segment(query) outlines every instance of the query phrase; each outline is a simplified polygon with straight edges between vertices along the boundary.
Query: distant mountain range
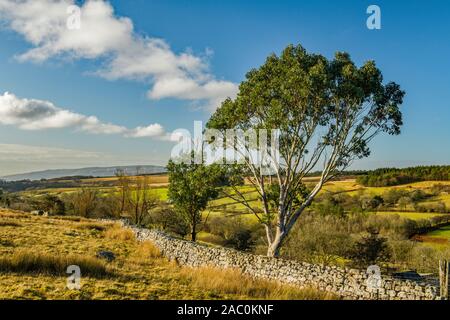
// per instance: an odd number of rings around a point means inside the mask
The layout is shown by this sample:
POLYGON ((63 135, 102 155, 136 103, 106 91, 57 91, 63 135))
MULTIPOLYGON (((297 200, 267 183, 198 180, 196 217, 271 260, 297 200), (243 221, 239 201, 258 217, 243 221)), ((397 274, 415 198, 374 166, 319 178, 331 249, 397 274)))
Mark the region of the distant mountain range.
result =
POLYGON ((117 170, 122 170, 130 175, 135 174, 138 168, 141 174, 151 174, 164 173, 166 172, 166 168, 162 166, 148 165, 142 165, 136 166, 125 166, 103 167, 93 167, 74 169, 60 169, 40 171, 5 176, 0 178, 7 181, 30 180, 52 179, 64 177, 80 176, 105 177, 114 176, 117 170))

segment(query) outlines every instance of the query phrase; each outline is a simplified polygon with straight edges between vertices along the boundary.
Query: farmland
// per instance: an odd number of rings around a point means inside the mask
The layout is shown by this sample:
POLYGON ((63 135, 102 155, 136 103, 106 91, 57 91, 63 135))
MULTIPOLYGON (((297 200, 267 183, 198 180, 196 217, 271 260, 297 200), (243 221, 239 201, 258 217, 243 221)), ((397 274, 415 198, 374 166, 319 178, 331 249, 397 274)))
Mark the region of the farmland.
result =
MULTIPOLYGON (((450 181, 425 181, 387 187, 367 187, 360 184, 352 177, 345 178, 327 183, 314 202, 302 216, 298 229, 288 242, 283 255, 288 258, 323 263, 335 263, 341 265, 353 264, 348 251, 363 236, 368 228, 376 228, 389 242, 396 256, 397 245, 403 250, 411 244, 411 250, 420 251, 424 246, 432 247, 437 258, 441 251, 450 249, 450 237, 445 223, 449 220, 448 205, 450 181), (340 238, 338 248, 328 248, 335 240, 340 238)), ((199 226, 198 241, 208 246, 223 246, 263 254, 265 249, 264 231, 257 217, 247 205, 257 212, 263 209, 256 190, 248 183, 237 188, 246 200, 246 204, 235 200, 236 194, 231 188, 225 187, 219 192, 218 198, 210 201, 202 214, 202 221, 199 226)), ((64 183, 76 184, 72 187, 34 188, 13 193, 20 205, 14 209, 30 211, 38 208, 49 196, 65 201, 66 215, 80 214, 72 210, 78 205, 70 203, 83 191, 89 190, 99 203, 89 217, 99 217, 116 218, 114 210, 123 195, 123 187, 118 177, 77 179, 76 181, 64 180, 64 183)), ((146 219, 149 227, 162 229, 179 237, 188 238, 188 230, 185 221, 175 214, 170 215, 171 205, 168 201, 168 177, 164 175, 151 175, 143 177, 130 176, 127 183, 130 193, 131 199, 135 199, 139 191, 133 190, 140 180, 144 179, 149 185, 144 191, 149 199, 159 204, 146 219)), ((390 264, 402 268, 408 266, 415 268, 417 262, 406 262, 398 258, 390 264)), ((311 188, 317 178, 309 177, 304 181, 307 188, 311 188)), ((433 262, 425 266, 417 265, 424 271, 434 271, 433 262)))
MULTIPOLYGON (((366 187, 357 183, 355 179, 341 179, 343 180, 333 181, 326 184, 320 193, 318 202, 321 202, 320 197, 335 196, 370 197, 377 196, 381 196, 393 190, 399 190, 408 193, 412 193, 416 191, 427 193, 431 193, 431 190, 437 186, 450 187, 450 181, 425 181, 396 186, 386 187, 366 187)), ((427 212, 427 208, 437 204, 443 205, 450 210, 450 195, 446 192, 441 192, 421 199, 415 203, 416 209, 409 203, 401 207, 398 205, 393 205, 387 210, 380 210, 366 209, 368 211, 381 216, 391 216, 398 215, 399 217, 414 220, 428 220, 435 217, 446 216, 445 212, 427 212), (424 211, 416 210, 417 207, 425 209, 424 211)), ((97 191, 100 196, 107 196, 112 193, 117 193, 119 189, 117 185, 118 177, 110 177, 108 178, 89 178, 77 180, 77 186, 69 188, 46 188, 42 189, 38 188, 24 191, 17 193, 21 196, 38 199, 46 195, 52 195, 59 196, 76 193, 81 188, 89 188, 97 191)), ((241 216, 251 223, 257 223, 257 219, 244 204, 234 200, 222 193, 219 198, 210 202, 207 209, 203 214, 210 217, 225 216, 241 216)), ((150 175, 148 178, 152 194, 156 195, 161 201, 167 201, 167 193, 168 179, 167 175, 150 175)), ((246 185, 239 188, 239 190, 245 197, 248 203, 254 208, 261 209, 261 205, 256 190, 250 185, 246 185)), ((312 185, 317 178, 312 177, 305 180, 306 185, 312 185)), ((59 180, 58 183, 64 183, 75 182, 69 180, 59 180)), ((135 181, 136 177, 130 176, 131 181, 135 181)), ((233 190, 227 190, 227 193, 233 194, 233 190)))

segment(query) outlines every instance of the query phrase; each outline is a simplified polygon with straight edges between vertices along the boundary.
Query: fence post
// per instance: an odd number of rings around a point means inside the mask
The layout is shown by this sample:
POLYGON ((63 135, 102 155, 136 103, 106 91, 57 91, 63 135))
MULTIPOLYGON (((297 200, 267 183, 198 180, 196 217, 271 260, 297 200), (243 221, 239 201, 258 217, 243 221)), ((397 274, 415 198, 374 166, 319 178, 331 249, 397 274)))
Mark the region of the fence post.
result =
POLYGON ((449 276, 449 262, 444 259, 439 261, 439 267, 440 287, 440 297, 444 299, 448 299, 449 298, 448 294, 449 276))

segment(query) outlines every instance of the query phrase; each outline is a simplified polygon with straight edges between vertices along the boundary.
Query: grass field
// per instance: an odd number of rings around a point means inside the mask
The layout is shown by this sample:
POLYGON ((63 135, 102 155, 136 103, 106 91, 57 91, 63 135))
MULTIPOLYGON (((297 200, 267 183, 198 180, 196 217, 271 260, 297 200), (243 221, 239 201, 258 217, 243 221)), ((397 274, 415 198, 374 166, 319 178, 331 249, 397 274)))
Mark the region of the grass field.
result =
POLYGON ((449 245, 450 247, 450 226, 446 226, 436 230, 432 231, 426 234, 418 236, 415 238, 425 244, 435 248, 440 249, 448 248, 449 245))
POLYGON ((382 215, 386 216, 393 215, 397 215, 403 218, 414 220, 429 219, 438 216, 446 215, 445 214, 435 213, 428 213, 412 212, 408 212, 388 211, 389 212, 383 211, 385 212, 376 212, 377 215, 382 215))
POLYGON ((450 226, 447 226, 443 227, 438 230, 433 231, 427 234, 427 236, 434 237, 442 238, 446 238, 446 239, 450 240, 450 226))
POLYGON ((209 268, 195 269, 183 268, 161 257, 157 249, 150 243, 137 243, 130 231, 122 229, 117 224, 102 222, 76 217, 42 217, 0 209, 0 299, 328 299, 336 297, 314 290, 282 286, 273 282, 253 280, 233 270, 218 270, 209 268), (81 290, 70 290, 66 288, 65 265, 70 264, 82 264, 81 290), (99 250, 112 251, 117 258, 110 263, 97 259, 96 255, 99 250))

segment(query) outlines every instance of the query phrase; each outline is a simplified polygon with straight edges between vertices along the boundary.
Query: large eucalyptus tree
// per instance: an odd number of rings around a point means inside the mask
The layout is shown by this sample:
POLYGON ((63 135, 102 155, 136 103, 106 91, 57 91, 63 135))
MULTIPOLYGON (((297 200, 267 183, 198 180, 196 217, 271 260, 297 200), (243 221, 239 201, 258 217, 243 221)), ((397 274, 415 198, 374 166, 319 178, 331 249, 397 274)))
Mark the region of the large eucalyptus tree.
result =
MULTIPOLYGON (((248 207, 265 227, 268 245, 267 256, 279 256, 281 246, 301 214, 311 203, 325 183, 347 168, 355 159, 367 157, 370 153, 368 143, 380 133, 395 135, 399 134, 402 123, 402 115, 399 108, 403 101, 404 93, 398 84, 391 82, 384 84, 382 74, 373 61, 368 61, 360 67, 356 66, 347 53, 336 53, 334 59, 330 60, 321 55, 308 53, 303 47, 290 45, 279 56, 272 54, 262 66, 247 73, 246 80, 241 83, 237 98, 225 100, 208 121, 207 127, 224 131, 231 128, 243 130, 254 129, 279 129, 281 133, 279 141, 279 161, 275 161, 271 154, 272 173, 269 177, 258 162, 245 161, 241 165, 231 166, 229 172, 236 172, 236 168, 255 186, 263 206, 262 212, 253 207, 235 184, 234 191, 228 195, 248 207), (304 184, 304 179, 311 171, 321 171, 320 177, 314 187, 307 189, 304 184)), ((240 179, 229 179, 236 182, 240 179)))

